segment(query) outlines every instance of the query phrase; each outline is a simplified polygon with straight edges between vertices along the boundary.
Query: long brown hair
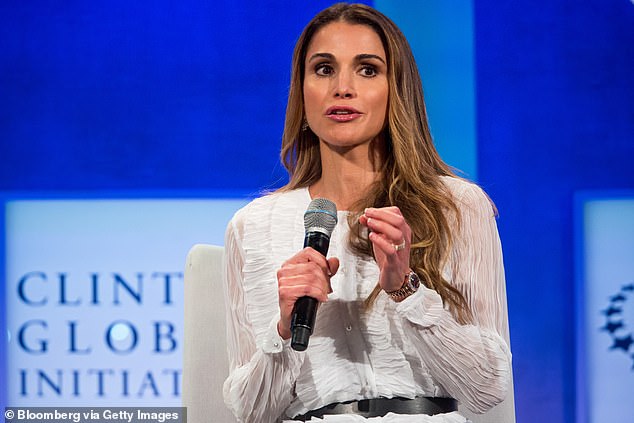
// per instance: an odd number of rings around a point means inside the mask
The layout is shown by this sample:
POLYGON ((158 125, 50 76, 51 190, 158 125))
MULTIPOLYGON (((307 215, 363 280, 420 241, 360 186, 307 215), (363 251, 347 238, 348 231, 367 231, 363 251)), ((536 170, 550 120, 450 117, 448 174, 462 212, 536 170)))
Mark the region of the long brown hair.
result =
MULTIPOLYGON (((310 130, 303 130, 304 112, 303 88, 306 54, 309 44, 316 32, 327 24, 338 21, 369 26, 379 35, 387 56, 389 92, 387 122, 383 136, 386 141, 386 153, 379 177, 360 201, 352 209, 358 212, 349 214, 350 234, 350 246, 359 254, 372 256, 372 246, 358 221, 359 212, 368 207, 398 206, 412 230, 412 243, 410 253, 410 267, 419 274, 424 284, 439 293, 459 322, 466 323, 472 319, 469 307, 462 293, 443 278, 442 268, 447 259, 451 244, 451 232, 446 213, 453 213, 459 221, 458 209, 439 176, 454 176, 450 167, 442 161, 434 147, 427 120, 421 80, 410 46, 398 27, 386 16, 366 5, 339 3, 320 12, 307 25, 297 42, 293 55, 291 80, 281 152, 281 159, 290 176, 289 183, 280 190, 285 191, 312 185, 322 177, 318 137, 310 130)), ((366 302, 371 305, 382 290, 378 284, 366 302)))

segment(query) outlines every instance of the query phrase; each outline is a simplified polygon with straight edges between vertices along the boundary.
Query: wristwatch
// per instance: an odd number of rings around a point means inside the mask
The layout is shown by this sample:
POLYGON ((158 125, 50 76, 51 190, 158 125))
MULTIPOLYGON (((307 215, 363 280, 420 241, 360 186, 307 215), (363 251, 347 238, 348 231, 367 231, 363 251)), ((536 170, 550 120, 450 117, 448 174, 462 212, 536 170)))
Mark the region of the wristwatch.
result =
POLYGON ((403 284, 399 290, 392 291, 386 293, 394 300, 398 302, 408 297, 419 289, 420 285, 420 277, 411 269, 406 275, 403 284))

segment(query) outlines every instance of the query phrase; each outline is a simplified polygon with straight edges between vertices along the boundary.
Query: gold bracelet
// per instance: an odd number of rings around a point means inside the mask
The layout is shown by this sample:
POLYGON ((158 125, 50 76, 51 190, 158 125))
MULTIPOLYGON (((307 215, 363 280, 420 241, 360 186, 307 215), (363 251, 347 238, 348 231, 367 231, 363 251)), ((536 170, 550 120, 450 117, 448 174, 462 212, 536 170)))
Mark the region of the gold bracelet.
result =
POLYGON ((414 293, 419 289, 420 285, 420 277, 411 269, 405 276, 404 282, 400 288, 394 291, 386 292, 393 300, 399 302, 408 297, 414 293))

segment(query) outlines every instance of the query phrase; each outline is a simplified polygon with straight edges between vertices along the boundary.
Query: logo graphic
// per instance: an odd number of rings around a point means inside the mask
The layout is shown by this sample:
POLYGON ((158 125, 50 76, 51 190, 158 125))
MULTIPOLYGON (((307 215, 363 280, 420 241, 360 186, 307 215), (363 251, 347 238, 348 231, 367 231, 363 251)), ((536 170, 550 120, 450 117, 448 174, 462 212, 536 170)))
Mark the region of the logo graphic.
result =
POLYGON ((612 339, 612 344, 609 349, 615 351, 619 350, 628 355, 632 358, 632 366, 631 370, 634 371, 634 332, 631 325, 634 325, 634 321, 632 317, 634 313, 628 313, 628 311, 634 311, 634 301, 627 302, 634 297, 634 283, 622 286, 620 290, 615 295, 611 296, 608 308, 600 312, 605 316, 606 321, 605 325, 600 330, 606 331, 612 339), (629 326, 626 320, 630 316, 629 326))

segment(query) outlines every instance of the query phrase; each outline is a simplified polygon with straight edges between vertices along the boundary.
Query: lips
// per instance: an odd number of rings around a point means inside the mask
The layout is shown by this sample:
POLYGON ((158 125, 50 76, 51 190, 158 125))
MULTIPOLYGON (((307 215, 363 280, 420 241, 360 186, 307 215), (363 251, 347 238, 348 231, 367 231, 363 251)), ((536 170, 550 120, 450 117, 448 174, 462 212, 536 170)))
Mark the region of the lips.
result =
POLYGON ((362 113, 355 109, 351 107, 343 106, 334 106, 327 109, 326 113, 326 117, 334 121, 339 122, 347 122, 356 119, 362 115, 362 113))

